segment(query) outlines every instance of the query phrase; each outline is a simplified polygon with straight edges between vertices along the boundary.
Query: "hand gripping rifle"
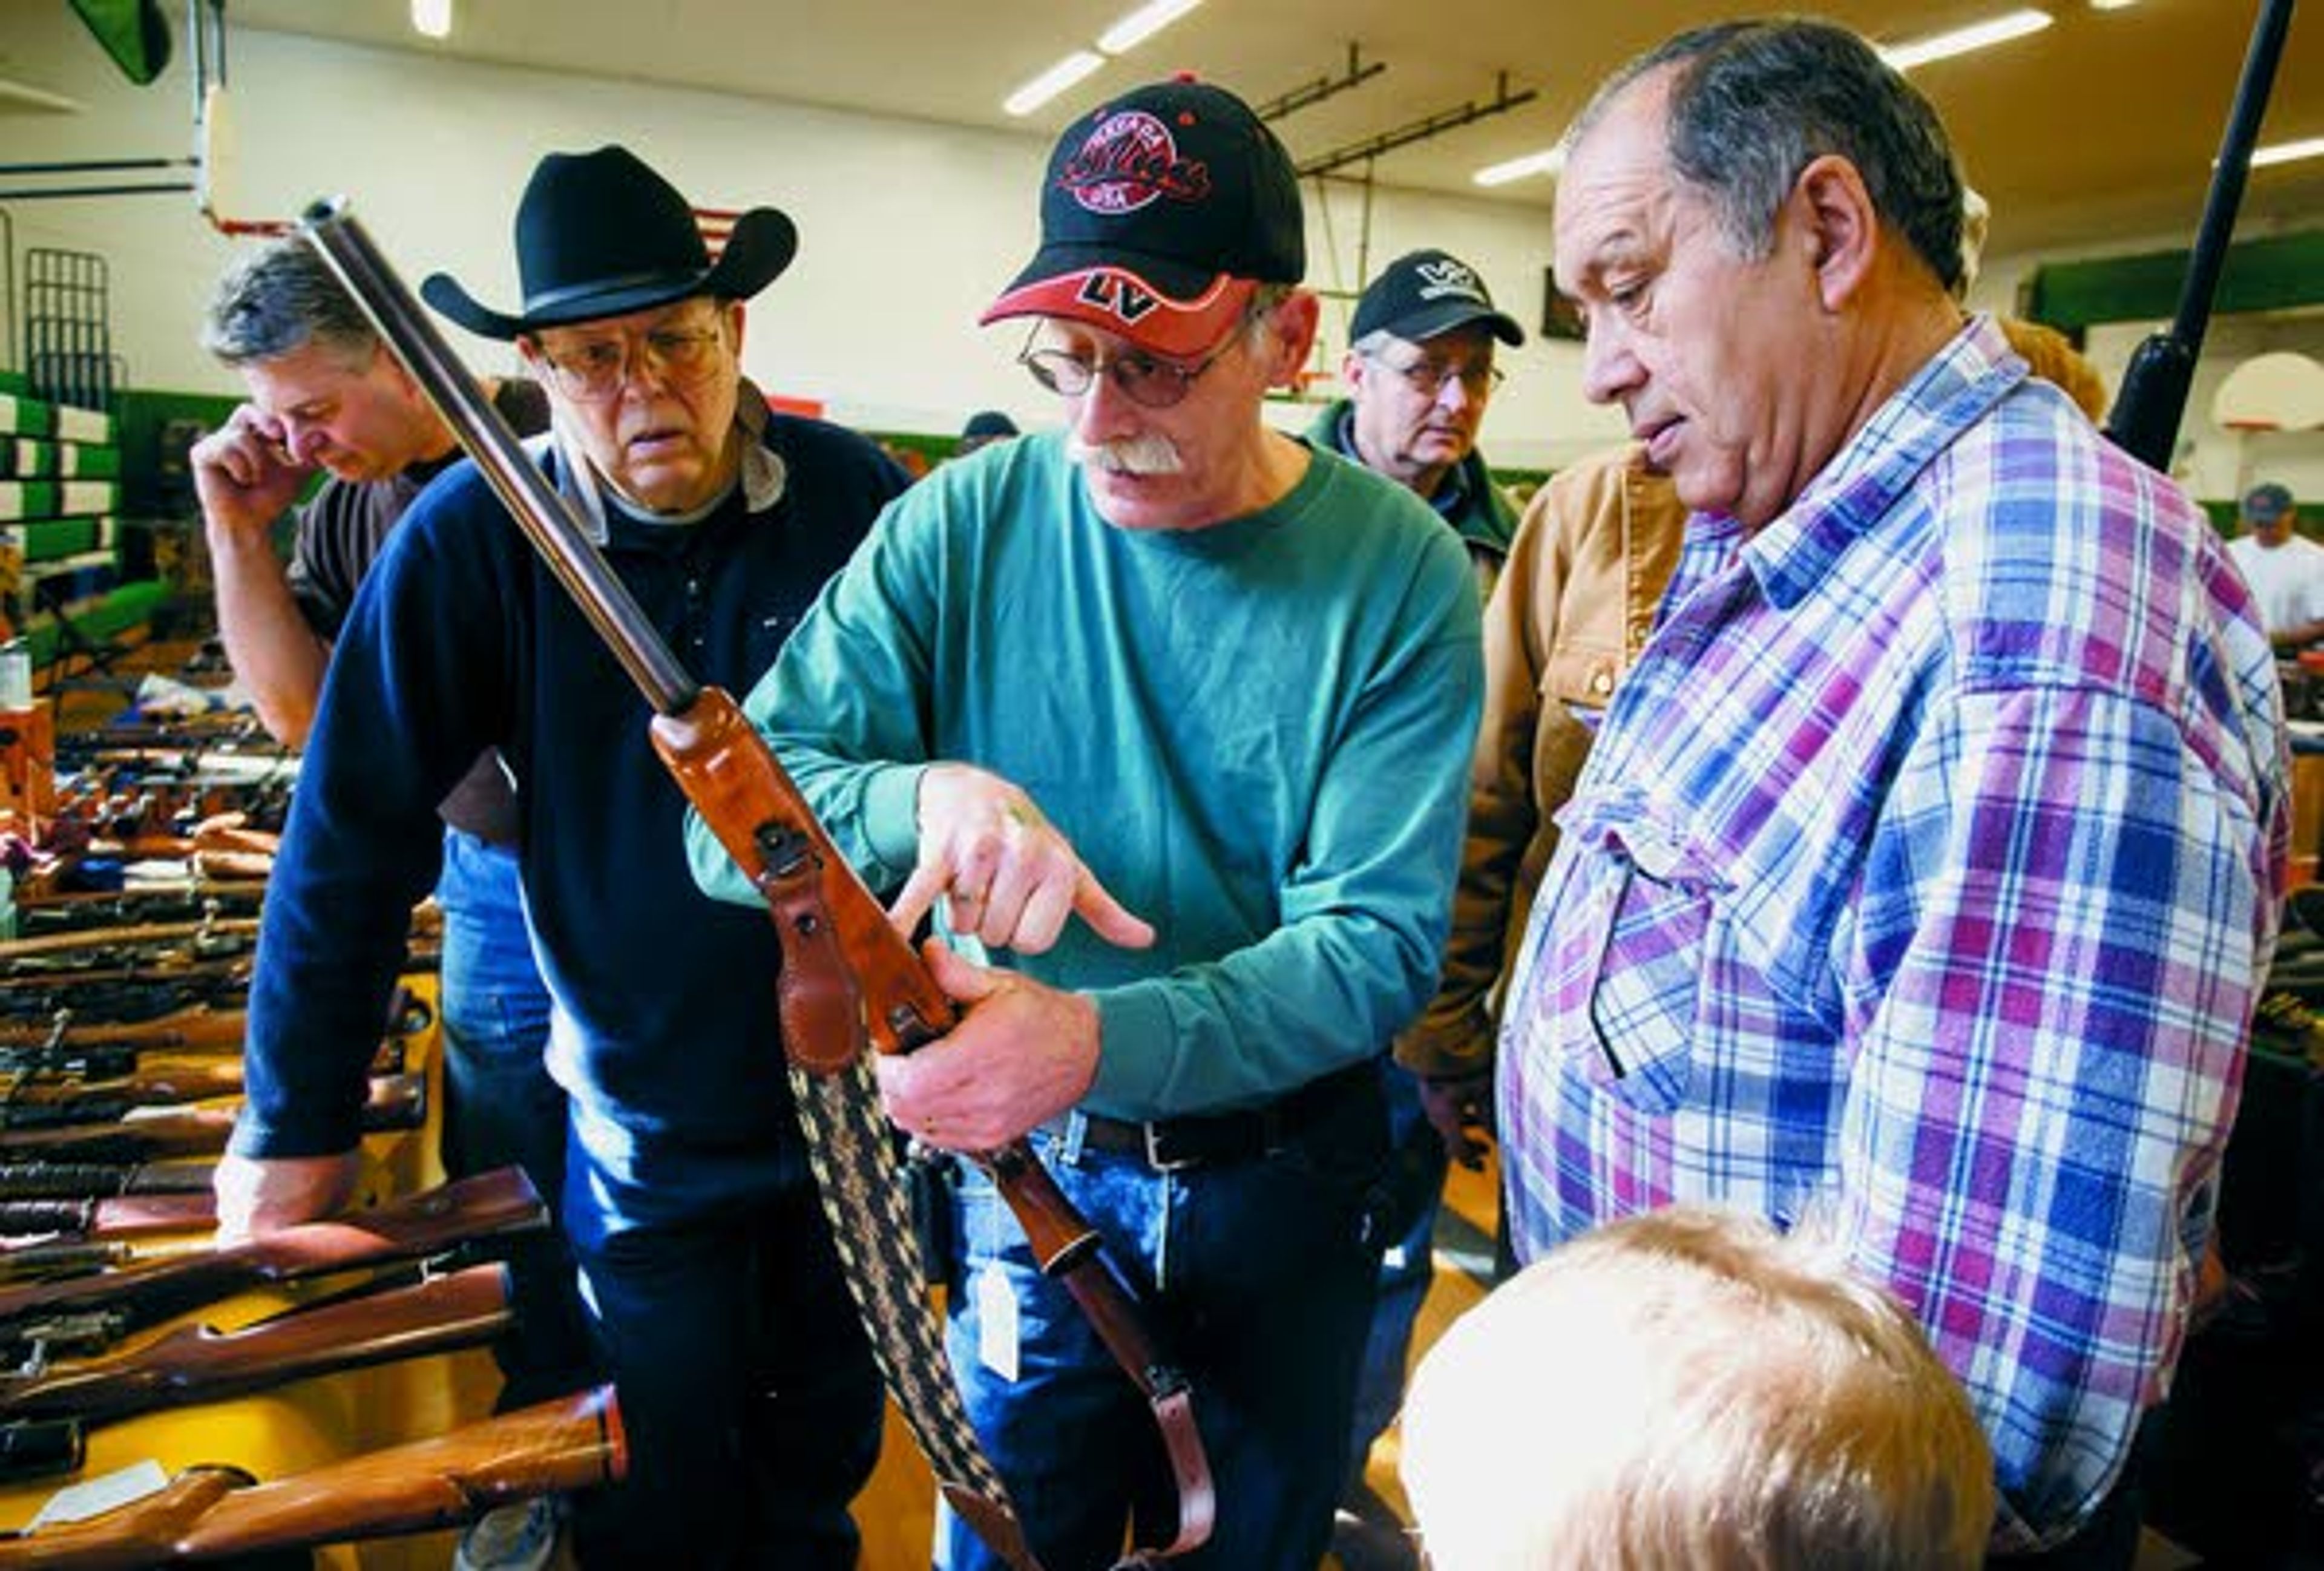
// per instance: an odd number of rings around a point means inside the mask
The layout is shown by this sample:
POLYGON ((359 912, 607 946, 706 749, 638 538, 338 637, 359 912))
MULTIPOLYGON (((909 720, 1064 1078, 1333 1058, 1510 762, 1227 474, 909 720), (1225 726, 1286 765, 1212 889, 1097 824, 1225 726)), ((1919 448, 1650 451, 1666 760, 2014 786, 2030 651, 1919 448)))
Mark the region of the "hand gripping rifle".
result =
POLYGON ((2159 472, 2168 474, 2257 135, 2289 30, 2294 0, 2265 0, 2253 33, 2174 319, 2169 329, 2148 337, 2134 353, 2106 427, 2106 434, 2121 448, 2159 472))
MULTIPOLYGON (((1001 1557, 1020 1568, 1037 1566, 1019 1523, 970 1428, 918 1286, 927 1278, 891 1170, 890 1130, 880 1114, 866 1045, 884 1053, 908 1052, 943 1035, 956 1021, 955 1008, 830 840, 786 772, 728 693, 696 683, 673 655, 342 202, 310 208, 301 229, 360 304, 654 711, 651 742, 683 791, 765 898, 780 938, 779 1010, 789 1081, 845 1274, 893 1391, 951 1507, 1001 1557)), ((974 1155, 1024 1230, 1041 1269, 1070 1291, 1113 1355, 1151 1404, 1180 1492, 1177 1536, 1163 1549, 1132 1551, 1131 1563, 1187 1552, 1208 1539, 1215 1502, 1185 1376, 1162 1356, 1125 1287, 1102 1256, 1100 1239, 1021 1141, 974 1155)))
POLYGON ((258 1484, 239 1469, 217 1465, 189 1469, 152 1496, 80 1521, 0 1536, 0 1571, 38 1566, 51 1571, 121 1571, 433 1529, 465 1523, 512 1501, 615 1483, 626 1474, 628 1449, 612 1386, 557 1399, 413 1443, 349 1458, 281 1480, 258 1484))

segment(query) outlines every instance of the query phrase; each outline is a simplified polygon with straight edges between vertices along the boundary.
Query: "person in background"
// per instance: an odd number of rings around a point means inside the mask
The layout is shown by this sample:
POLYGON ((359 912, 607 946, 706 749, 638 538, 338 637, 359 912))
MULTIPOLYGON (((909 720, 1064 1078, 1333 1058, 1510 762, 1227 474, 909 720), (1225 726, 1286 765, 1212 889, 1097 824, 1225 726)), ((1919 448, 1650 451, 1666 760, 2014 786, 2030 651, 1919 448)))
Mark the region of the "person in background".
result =
MULTIPOLYGON (((894 507, 745 703, 835 840, 908 930, 941 901, 930 968, 967 1014, 940 1042, 876 1064, 890 1116, 926 1145, 973 1152, 1026 1135, 1172 1336, 1218 1488, 1216 1530, 1196 1564, 1252 1571, 1314 1571, 1345 1478, 1351 1403, 1379 1261, 1366 1210, 1386 1159, 1380 1059, 1430 987, 1460 841, 1463 777, 1480 686, 1476 586, 1461 543, 1409 490, 1271 430, 1261 402, 1305 364, 1316 328, 1296 173, 1280 143, 1237 97, 1183 79, 1123 91, 1069 126, 1047 166, 1038 252, 984 318, 1028 322, 1022 363, 1065 403, 1065 425, 942 467, 894 507)), ((1049 1571, 1113 1566, 1133 1517, 1139 1544, 1167 1543, 1175 1490, 1145 1402, 1058 1282, 1042 1273, 988 1178, 961 1181, 949 1279, 953 1361, 969 1413, 1049 1571)), ((755 898, 699 822, 688 827, 697 876, 727 900, 755 898)), ((947 1516, 935 1558, 952 1571, 993 1566, 994 1557, 947 1516)))
POLYGON ((2227 552, 2253 592, 2271 639, 2279 651, 2290 654, 2324 639, 2324 547, 2296 532, 2297 511, 2292 493, 2282 484, 2268 482, 2253 486, 2242 499, 2239 513, 2245 531, 2228 543, 2227 552))
POLYGON ((1758 1567, 1760 1571, 1975 1571, 1996 1509, 1991 1454, 1967 1398, 1907 1310, 1877 1287, 1858 1279, 1811 1224, 1784 1234, 1759 1216, 1679 1206, 1609 1224, 1554 1249, 1455 1322, 1416 1366, 1402 1426, 1402 1474, 1434 1571, 1629 1571, 1646 1566, 1758 1567), (1526 1414, 1521 1443, 1511 1443, 1510 1414, 1526 1414))
POLYGON ((1521 347, 1525 333, 1513 319, 1495 308, 1480 275, 1458 258, 1434 249, 1410 252, 1385 266, 1362 292, 1350 325, 1350 347, 1342 364, 1348 396, 1325 406, 1306 434, 1312 445, 1349 457, 1412 490, 1434 509, 1469 547, 1487 592, 1517 529, 1517 513, 1495 483, 1476 442, 1482 420, 1504 374, 1494 364, 1496 343, 1521 347))
MULTIPOLYGON (((1357 300, 1342 368, 1348 395, 1324 408, 1306 435, 1311 446, 1342 455, 1411 490, 1429 504, 1468 549, 1482 593, 1489 593, 1508 553, 1517 519, 1477 448, 1477 433, 1502 373, 1494 364, 1496 344, 1521 347, 1525 334, 1515 320, 1495 308, 1484 282, 1471 267, 1440 249, 1409 252, 1383 267, 1357 300)), ((1376 1302, 1355 1402, 1348 1483, 1333 1548, 1349 1571, 1411 1563, 1410 1544, 1394 1511, 1363 1482, 1369 1450, 1392 1421, 1402 1393, 1413 1328, 1433 1278, 1433 1236, 1450 1158, 1424 1106, 1421 1083, 1392 1061, 1386 1075, 1392 1159, 1374 1218, 1384 1247, 1376 1302)))
POLYGON ((988 410, 973 413, 964 424, 952 456, 955 457, 964 457, 990 444, 1012 439, 1021 434, 1018 426, 1006 412, 988 410))
MULTIPOLYGON (((295 238, 262 244, 226 271, 205 318, 204 347, 241 375, 252 397, 191 449, 189 459, 212 564, 220 635, 230 664, 269 733, 288 748, 305 745, 332 648, 363 581, 389 535, 426 487, 461 456, 451 432, 311 246, 295 238), (287 567, 273 545, 272 528, 319 470, 327 476, 310 501, 297 508, 294 548, 287 567)), ((443 1165, 454 1178, 520 1164, 556 1214, 564 1174, 563 1097, 543 1064, 551 1003, 534 959, 520 890, 517 802, 497 750, 485 749, 438 807, 444 827, 435 897, 444 918, 438 984, 444 1068, 443 1165)), ((568 1251, 555 1233, 512 1247, 520 1328, 497 1349, 506 1381, 500 1403, 517 1408, 587 1384, 592 1364, 568 1251)), ((514 430, 530 436, 548 428, 548 401, 536 383, 512 378, 488 385, 492 403, 514 430)), ((515 1509, 536 1537, 551 1529, 540 1501, 515 1509)))
MULTIPOLYGON (((246 1098, 217 1181, 221 1237, 232 1239, 327 1214, 346 1199, 355 1167, 355 1111, 411 899, 423 888, 432 805, 482 750, 497 746, 517 783, 523 892, 554 1003, 547 1062, 567 1098, 565 1224, 582 1271, 590 1321, 617 1386, 632 1459, 625 1484, 576 1502, 576 1546, 586 1565, 853 1566, 860 1540, 847 1507, 877 1460, 883 1393, 819 1205, 784 1074, 774 980, 781 953, 767 916, 706 902, 690 883, 681 843, 684 797, 649 744, 647 702, 473 465, 461 465, 431 485, 390 537, 337 640, 265 909, 250 997, 246 1098)), ((466 329, 515 345, 552 402, 555 434, 536 455, 647 620, 696 679, 741 685, 760 672, 904 479, 867 439, 821 422, 776 414, 741 374, 744 301, 786 269, 798 245, 793 224, 772 207, 746 211, 714 264, 685 197, 624 147, 544 156, 519 201, 514 229, 523 304, 512 313, 487 307, 440 273, 422 284, 422 298, 466 329)))
POLYGON ((1955 299, 1962 203, 1956 162, 1934 110, 1860 37, 1826 23, 1729 22, 1683 34, 1617 71, 1574 123, 1555 200, 1555 276, 1585 318, 1584 392, 1616 404, 1692 513, 1658 620, 1609 709, 1574 790, 1512 975, 1501 1027, 1497 1105, 1513 1243, 1526 1261, 1604 1222, 1682 1202, 1749 1210, 1785 1226, 1812 1204, 1828 1211, 1851 1270, 1908 1306, 1968 1392, 1992 1446, 2000 1500, 1993 1548, 2056 1565, 2127 1566, 2136 1548, 2135 1433, 2174 1365, 2211 1215, 2253 1003, 2275 942, 2289 821, 2277 676, 2253 602, 2205 518, 2170 482, 2127 457, 1955 299))

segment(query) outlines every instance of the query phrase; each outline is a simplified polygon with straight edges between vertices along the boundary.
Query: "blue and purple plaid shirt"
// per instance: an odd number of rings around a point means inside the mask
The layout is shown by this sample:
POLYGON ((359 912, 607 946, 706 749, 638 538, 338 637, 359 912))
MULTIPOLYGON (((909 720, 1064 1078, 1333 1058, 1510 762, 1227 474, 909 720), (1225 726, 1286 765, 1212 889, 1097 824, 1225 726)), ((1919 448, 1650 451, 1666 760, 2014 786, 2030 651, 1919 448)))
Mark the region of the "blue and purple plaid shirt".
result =
POLYGON ((2241 1077, 2246 1022, 2274 940, 2290 826, 2275 664, 2246 591, 2206 520, 2174 487, 2112 448, 1979 319, 1888 402, 1784 514, 1748 539, 1731 520, 1698 515, 1647 649, 1618 690, 1574 795, 1522 950, 1501 1034, 1499 1107, 1514 1240, 1527 1260, 1598 1222, 1679 1201, 1748 1206, 1787 1224, 1811 1206, 1846 1239, 1857 1266, 1914 1309, 1977 1405, 1997 1452, 2006 1545, 2057 1537, 2103 1496, 2175 1359, 2241 1077))

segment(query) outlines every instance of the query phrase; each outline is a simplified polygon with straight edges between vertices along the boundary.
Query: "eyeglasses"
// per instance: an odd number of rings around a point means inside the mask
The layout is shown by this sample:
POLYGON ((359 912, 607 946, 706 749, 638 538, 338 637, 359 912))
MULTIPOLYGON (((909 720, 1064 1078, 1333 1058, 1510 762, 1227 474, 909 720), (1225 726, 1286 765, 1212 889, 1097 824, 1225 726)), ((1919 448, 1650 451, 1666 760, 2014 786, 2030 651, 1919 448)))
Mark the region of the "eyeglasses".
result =
POLYGON ((545 345, 540 346, 540 356, 554 385, 568 398, 584 402, 605 402, 619 396, 628 384, 635 365, 647 365, 668 385, 689 386, 708 379, 719 368, 723 332, 716 327, 689 328, 659 328, 637 338, 600 338, 572 345, 552 354, 545 345))
POLYGON ((1470 398, 1481 398, 1500 386, 1506 379, 1503 370, 1489 365, 1454 365, 1425 358, 1408 365, 1399 365, 1376 355, 1367 356, 1376 365, 1400 376, 1416 394, 1434 401, 1447 383, 1457 379, 1470 398))
POLYGON ((1144 408, 1164 409, 1184 402, 1196 381, 1246 336, 1240 324, 1216 348, 1193 365, 1183 365, 1133 350, 1100 361, 1061 348, 1032 348, 1030 339, 1018 358, 1039 384, 1053 393, 1070 399, 1086 394, 1102 373, 1125 397, 1144 408))

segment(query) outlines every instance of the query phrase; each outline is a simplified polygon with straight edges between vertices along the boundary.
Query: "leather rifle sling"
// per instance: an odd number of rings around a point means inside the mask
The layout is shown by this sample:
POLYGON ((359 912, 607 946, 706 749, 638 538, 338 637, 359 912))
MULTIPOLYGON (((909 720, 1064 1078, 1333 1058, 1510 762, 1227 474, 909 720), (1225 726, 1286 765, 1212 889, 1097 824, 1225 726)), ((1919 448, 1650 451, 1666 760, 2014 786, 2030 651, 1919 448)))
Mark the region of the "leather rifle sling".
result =
MULTIPOLYGON (((893 1179, 890 1126, 878 1107, 859 982, 825 904, 815 850, 804 836, 777 827, 758 837, 758 865, 746 867, 775 919, 785 956, 778 995, 790 1083, 848 1278, 895 1386, 897 1367, 885 1351, 884 1314, 862 1295, 867 1279, 897 1280, 906 1307, 895 1327, 899 1335, 927 1341, 939 1369, 948 1368, 933 1318, 912 1310, 926 1269, 900 1187, 893 1179)), ((1039 1269, 1065 1288, 1122 1369, 1150 1405, 1178 1491, 1176 1529, 1166 1547, 1131 1548, 1121 1566, 1147 1565, 1191 1551, 1208 1540, 1215 1514, 1215 1490, 1194 1414, 1190 1382, 1160 1352, 1127 1290, 1106 1266, 1098 1232, 1076 1213, 1021 1139, 993 1151, 971 1154, 1032 1241, 1039 1269)), ((974 1513, 1006 1497, 968 1431, 965 1451, 950 1455, 905 1411, 950 1503, 991 1547, 1015 1564, 1033 1564, 1014 1516, 988 1529, 974 1513), (981 1485, 964 1503, 948 1481, 947 1462, 981 1485)), ((887 1022, 900 1051, 936 1039, 936 1028, 901 1008, 887 1022)), ((965 1419, 954 1384, 946 1377, 930 1401, 965 1419)))

